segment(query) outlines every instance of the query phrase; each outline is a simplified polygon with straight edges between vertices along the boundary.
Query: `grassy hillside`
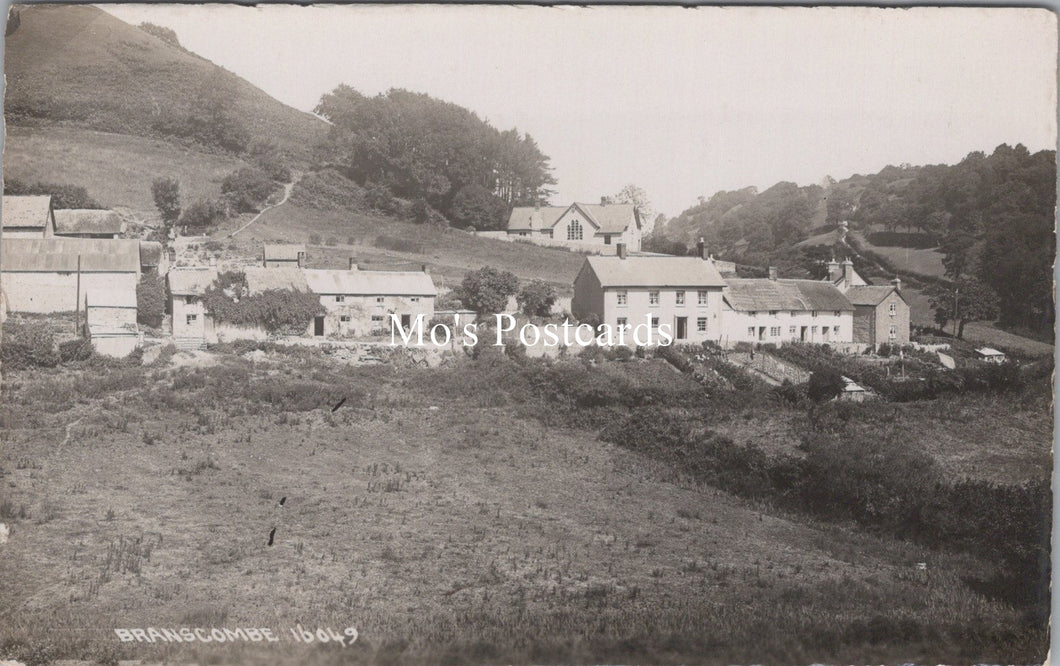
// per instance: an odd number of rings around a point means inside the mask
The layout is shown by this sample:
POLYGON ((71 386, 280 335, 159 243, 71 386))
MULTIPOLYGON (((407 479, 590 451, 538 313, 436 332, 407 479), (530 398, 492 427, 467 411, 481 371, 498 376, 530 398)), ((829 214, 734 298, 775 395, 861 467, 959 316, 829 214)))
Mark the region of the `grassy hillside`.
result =
MULTIPOLYGON (((288 203, 264 213, 259 220, 235 237, 235 250, 249 256, 259 255, 262 242, 308 242, 311 238, 320 240, 309 248, 309 262, 316 267, 345 268, 351 255, 360 262, 428 264, 438 284, 451 285, 459 282, 467 271, 490 265, 511 271, 524 280, 541 279, 554 283, 560 291, 568 292, 584 260, 584 255, 564 250, 476 237, 461 231, 408 223, 364 213, 330 211, 301 207, 288 203)), ((213 237, 229 244, 227 236, 237 225, 234 221, 214 232, 213 237)))
POLYGON ((6 37, 5 54, 6 93, 5 116, 8 124, 68 124, 109 132, 142 136, 157 136, 156 124, 165 114, 187 111, 194 102, 194 93, 208 81, 233 91, 232 107, 254 138, 270 140, 294 158, 307 159, 312 146, 327 131, 325 122, 280 103, 246 81, 200 57, 169 44, 94 7, 86 5, 19 5, 17 29, 6 37))
MULTIPOLYGON (((13 529, 0 563, 0 654, 35 663, 67 658, 170 660, 203 663, 503 663, 861 663, 1026 663, 1042 658, 1044 634, 1013 607, 980 591, 975 582, 991 575, 988 563, 966 554, 937 551, 738 498, 691 477, 685 468, 601 441, 579 419, 616 420, 625 410, 614 406, 571 411, 531 396, 536 390, 504 361, 468 362, 444 369, 352 368, 323 364, 309 356, 249 361, 235 356, 181 355, 160 366, 14 373, 5 383, 0 419, 4 476, 0 510, 13 529), (265 626, 284 634, 277 645, 120 645, 110 628, 139 626, 265 626), (310 648, 290 642, 288 627, 357 627, 361 637, 353 648, 310 648), (334 414, 329 406, 345 396, 346 404, 334 414)), ((702 389, 663 363, 645 362, 540 370, 556 381, 589 373, 609 389, 693 392, 702 389)), ((776 405, 767 411, 795 417, 798 411, 776 405)))
POLYGON ((8 124, 4 147, 4 177, 28 183, 39 182, 69 183, 86 187, 90 196, 106 207, 124 207, 147 212, 155 211, 150 187, 153 179, 164 176, 178 179, 185 202, 220 195, 220 184, 225 175, 247 164, 235 156, 201 152, 158 139, 103 132, 78 127, 50 127, 46 130, 8 124))

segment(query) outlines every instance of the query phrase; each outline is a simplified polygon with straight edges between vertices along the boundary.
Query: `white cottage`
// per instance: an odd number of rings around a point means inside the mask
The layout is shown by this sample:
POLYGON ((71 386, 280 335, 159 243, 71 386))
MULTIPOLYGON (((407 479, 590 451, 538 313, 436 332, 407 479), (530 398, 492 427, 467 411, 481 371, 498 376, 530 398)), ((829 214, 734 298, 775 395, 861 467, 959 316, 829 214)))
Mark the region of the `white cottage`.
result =
POLYGON ((318 296, 327 313, 315 318, 308 333, 316 336, 363 336, 389 331, 391 315, 397 315, 406 331, 421 314, 427 321, 433 317, 435 300, 438 292, 425 266, 419 271, 376 271, 362 270, 351 262, 351 269, 345 270, 308 269, 304 273, 309 290, 318 296))
POLYGON ((723 322, 722 345, 731 346, 741 342, 782 344, 789 342, 834 343, 853 341, 853 306, 836 286, 827 282, 812 280, 779 279, 771 267, 769 279, 728 279, 723 297, 722 318, 723 322))

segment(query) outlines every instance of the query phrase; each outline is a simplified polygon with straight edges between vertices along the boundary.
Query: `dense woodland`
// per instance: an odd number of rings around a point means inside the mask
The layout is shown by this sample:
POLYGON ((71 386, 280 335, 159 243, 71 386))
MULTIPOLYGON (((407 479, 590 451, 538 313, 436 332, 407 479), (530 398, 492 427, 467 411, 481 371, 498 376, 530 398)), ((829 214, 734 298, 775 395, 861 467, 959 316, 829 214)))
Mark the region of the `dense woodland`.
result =
POLYGON ((387 195, 417 202, 421 210, 427 205, 457 226, 484 229, 502 229, 511 206, 547 202, 553 181, 548 157, 543 154, 532 137, 514 130, 499 131, 467 109, 417 93, 395 89, 375 97, 368 97, 344 84, 322 98, 315 111, 334 124, 320 150, 320 161, 337 166, 350 178, 378 197, 387 195))
MULTIPOLYGON (((821 246, 831 242, 831 236, 795 249, 794 244, 834 230, 837 222, 848 220, 851 229, 882 239, 880 244, 917 248, 934 248, 943 255, 944 276, 917 276, 937 279, 936 289, 967 286, 969 292, 984 284, 997 299, 999 320, 1007 324, 1046 332, 1055 319, 1051 288, 1052 263, 1055 254, 1054 217, 1056 178, 1055 151, 1030 152, 1023 146, 1000 145, 990 155, 974 151, 956 165, 890 166, 871 176, 856 175, 839 182, 828 179, 824 184, 801 187, 783 182, 759 193, 756 188, 719 192, 678 215, 651 242, 657 247, 675 243, 690 245, 701 236, 718 255, 752 265, 772 264, 813 274, 823 256, 821 246)), ((855 257, 855 264, 869 261, 864 257, 855 257)))

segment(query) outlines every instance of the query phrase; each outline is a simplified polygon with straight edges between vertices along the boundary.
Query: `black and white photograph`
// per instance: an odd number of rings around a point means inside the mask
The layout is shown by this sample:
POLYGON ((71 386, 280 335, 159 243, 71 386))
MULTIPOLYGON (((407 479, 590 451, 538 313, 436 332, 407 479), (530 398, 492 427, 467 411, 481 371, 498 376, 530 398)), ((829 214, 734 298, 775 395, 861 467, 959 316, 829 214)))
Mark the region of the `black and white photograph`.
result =
POLYGON ((0 666, 615 664, 850 665, 1048 664, 1050 660, 1057 147, 1057 13, 1038 7, 988 7, 359 4, 95 4, 13 3, 5 10, 0 289, 0 666))

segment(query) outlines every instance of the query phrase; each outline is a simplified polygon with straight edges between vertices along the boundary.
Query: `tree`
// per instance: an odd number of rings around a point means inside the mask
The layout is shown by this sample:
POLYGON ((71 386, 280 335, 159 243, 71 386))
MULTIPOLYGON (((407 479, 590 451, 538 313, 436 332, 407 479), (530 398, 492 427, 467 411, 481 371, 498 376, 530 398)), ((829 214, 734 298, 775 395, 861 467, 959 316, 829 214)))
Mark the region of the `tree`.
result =
POLYGON ((517 302, 521 311, 528 316, 547 317, 551 315, 551 310, 557 299, 557 295, 553 286, 541 280, 533 280, 520 291, 517 297, 517 302))
POLYGON ((277 183, 273 180, 261 169, 254 167, 244 167, 226 176, 222 182, 221 191, 225 194, 233 208, 239 212, 256 212, 260 210, 270 195, 278 189, 277 183))
POLYGON ((152 193, 155 204, 161 215, 164 222, 168 224, 177 220, 181 214, 181 209, 179 187, 179 182, 171 178, 157 178, 152 183, 152 193))
POLYGON ((225 215, 224 206, 219 202, 215 200, 200 200, 187 208, 182 214, 179 220, 179 225, 197 229, 201 229, 209 227, 224 219, 225 215))
POLYGON ((839 372, 830 368, 823 368, 812 373, 808 382, 807 393, 810 398, 816 402, 824 402, 835 398, 843 390, 845 383, 839 372))
POLYGON ((966 323, 976 321, 991 321, 997 318, 999 313, 999 298, 992 288, 976 278, 969 278, 954 284, 952 288, 947 286, 937 286, 932 289, 930 305, 935 311, 935 319, 942 327, 953 318, 957 330, 956 337, 962 340, 966 323))
POLYGON ((508 299, 518 291, 518 280, 513 273, 496 269, 487 266, 466 274, 460 286, 460 296, 465 306, 482 316, 501 312, 506 308, 508 299))
POLYGON ((165 311, 166 291, 162 278, 154 272, 148 272, 143 274, 136 288, 137 308, 137 323, 154 328, 159 328, 162 324, 165 311))
POLYGON ((650 224, 654 217, 654 211, 652 205, 643 189, 634 184, 628 184, 621 189, 618 193, 610 197, 602 197, 601 203, 617 203, 632 204, 638 208, 641 214, 643 220, 650 224))
POLYGON ((506 210, 505 202, 486 188, 476 184, 472 184, 464 187, 456 193, 451 204, 449 217, 456 227, 463 228, 474 226, 476 230, 498 230, 504 228, 506 210))
POLYGON ((177 48, 183 49, 179 42, 176 32, 170 28, 158 25, 148 22, 143 22, 138 25, 139 29, 177 48))

